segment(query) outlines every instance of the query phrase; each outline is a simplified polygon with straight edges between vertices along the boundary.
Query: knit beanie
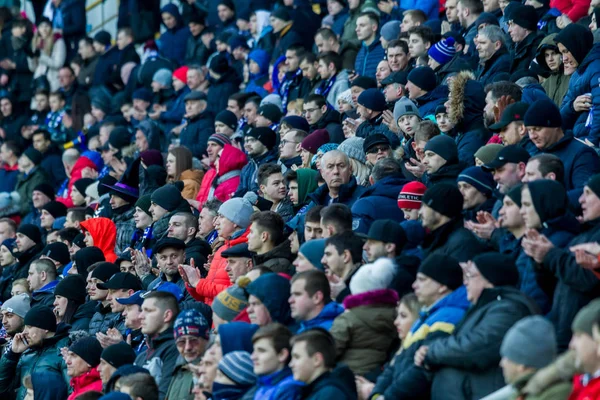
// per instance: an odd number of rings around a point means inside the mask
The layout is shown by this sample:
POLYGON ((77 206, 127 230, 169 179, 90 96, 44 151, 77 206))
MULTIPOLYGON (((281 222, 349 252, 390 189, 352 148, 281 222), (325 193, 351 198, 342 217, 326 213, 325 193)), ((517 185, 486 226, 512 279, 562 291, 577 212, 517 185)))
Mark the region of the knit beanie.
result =
POLYGON ((352 87, 359 87, 366 90, 371 88, 376 89, 377 87, 377 82, 374 78, 363 76, 359 76, 352 80, 352 81, 350 85, 352 87))
POLYGON ((505 286, 516 286, 519 281, 519 273, 514 260, 507 255, 496 252, 488 252, 476 256, 471 260, 476 266, 478 270, 484 278, 496 287, 505 286))
POLYGON ((252 204, 246 200, 239 198, 234 198, 227 201, 220 206, 218 213, 232 222, 242 229, 246 229, 250 224, 250 219, 254 211, 252 204))
POLYGON ((172 85, 172 75, 173 75, 172 71, 166 68, 162 68, 157 71, 154 74, 151 80, 160 84, 165 87, 170 88, 172 85))
POLYGON ((388 289, 395 275, 396 269, 394 262, 388 258, 378 258, 375 262, 364 265, 358 269, 351 279, 349 287, 352 294, 355 295, 376 290, 388 289))
POLYGON ((284 112, 283 107, 282 100, 280 95, 273 93, 264 97, 261 101, 259 105, 259 108, 266 105, 274 105, 278 107, 280 111, 284 112))
POLYGON ((558 33, 554 40, 555 43, 561 43, 573 56, 580 66, 581 64, 591 49, 594 43, 593 35, 587 26, 585 26, 578 24, 569 24, 558 33))
POLYGON ((444 255, 434 253, 424 259, 419 268, 418 272, 423 274, 437 282, 447 287, 451 290, 455 290, 463 285, 463 273, 458 261, 455 258, 444 255))
POLYGON ((49 199, 54 200, 55 198, 55 191, 51 184, 45 183, 41 183, 34 187, 33 191, 38 191, 42 193, 48 197, 49 199))
POLYGON ((38 165, 42 162, 43 156, 41 152, 32 147, 28 147, 23 153, 23 155, 27 157, 33 164, 37 166, 38 165))
POLYGON ((175 321, 173 332, 175 340, 182 336, 189 335, 209 340, 209 336, 210 326, 203 315, 198 311, 194 309, 187 309, 180 312, 175 321))
POLYGON ((21 293, 21 294, 13 296, 4 302, 1 307, 1 310, 14 314, 22 318, 24 318, 31 308, 30 303, 31 303, 31 299, 27 293, 21 293))
POLYGON ((29 326, 35 327, 53 332, 56 332, 57 324, 55 315, 53 311, 50 307, 42 305, 36 305, 29 310, 26 314, 24 318, 24 325, 29 326))
POLYGON ((513 23, 523 28, 533 32, 537 31, 538 27, 537 26, 539 18, 537 14, 536 9, 532 6, 526 5, 522 5, 514 9, 511 14, 511 18, 513 23))
POLYGON ((504 146, 500 144, 488 144, 481 147, 475 152, 474 157, 480 160, 484 165, 492 162, 497 157, 498 153, 502 150, 504 146))
POLYGON ((268 150, 272 150, 276 146, 276 142, 277 134, 271 129, 267 127, 259 127, 257 128, 253 128, 248 132, 247 136, 252 137, 262 143, 268 150))
POLYGON ((409 73, 408 77, 408 81, 412 82, 416 86, 425 92, 429 92, 435 89, 436 85, 436 76, 433 70, 430 67, 424 66, 415 68, 409 73))
POLYGON ((596 196, 600 198, 600 174, 596 174, 589 178, 589 179, 586 185, 590 188, 590 190, 596 194, 596 196))
POLYGON ((212 309, 215 314, 222 319, 228 322, 232 321, 235 318, 247 307, 248 303, 247 295, 244 289, 237 285, 233 285, 219 293, 214 299, 212 305, 212 309))
POLYGON ((67 212, 67 208, 64 204, 57 201, 50 201, 43 206, 42 209, 43 210, 47 211, 51 216, 55 218, 62 217, 66 216, 67 212))
POLYGON ((73 184, 76 188, 82 195, 83 196, 85 196, 85 192, 88 186, 89 186, 95 182, 94 179, 88 178, 81 178, 76 181, 73 184))
POLYGON ((235 386, 249 387, 254 385, 257 378, 254 372, 254 368, 250 353, 243 351, 234 351, 224 355, 218 365, 219 370, 232 381, 236 384, 235 386))
POLYGON ((388 42, 393 40, 398 39, 400 32, 400 27, 401 21, 396 20, 392 20, 384 24, 381 28, 380 33, 383 38, 388 42))
POLYGON ((5 246, 14 257, 17 250, 15 244, 16 240, 15 238, 7 238, 9 239, 5 239, 0 245, 1 246, 5 246))
POLYGON ((210 136, 208 140, 209 142, 213 142, 218 144, 222 147, 225 147, 225 145, 231 145, 231 141, 229 137, 227 135, 219 133, 215 133, 210 136))
POLYGON ((510 189, 505 195, 509 197, 520 209, 521 205, 521 199, 522 185, 520 184, 510 189))
POLYGON ((103 349, 99 342, 95 337, 91 336, 87 336, 80 339, 75 342, 69 347, 69 351, 77 355, 81 358, 88 364, 92 367, 96 367, 100 364, 100 360, 103 350, 103 349))
POLYGON ((345 140, 338 146, 338 150, 344 153, 349 157, 358 161, 364 164, 366 163, 366 156, 363 147, 365 139, 360 137, 355 136, 345 140))
POLYGON ((589 336, 593 336, 593 327, 598 321, 598 317, 600 313, 600 299, 595 299, 578 311, 571 325, 571 330, 574 332, 578 332, 588 334, 589 336))
POLYGON ((500 348, 500 355, 514 363, 537 369, 541 369, 552 363, 556 357, 557 353, 557 345, 554 326, 547 319, 538 315, 523 318, 513 325, 505 335, 500 348))
POLYGON ((310 126, 306 119, 300 116, 292 115, 284 117, 281 123, 284 123, 294 129, 302 130, 303 131, 308 132, 310 128, 310 126))
POLYGON ((288 300, 290 293, 290 281, 279 274, 271 273, 262 275, 254 281, 248 285, 247 290, 248 294, 256 297, 263 303, 269 312, 273 322, 278 322, 287 325, 293 321, 288 300))
POLYGON ((215 122, 222 122, 222 123, 235 131, 237 128, 238 120, 235 114, 232 112, 228 110, 223 110, 217 114, 215 118, 215 122))
POLYGON ((18 228, 17 233, 19 233, 27 237, 37 244, 42 242, 42 237, 40 229, 36 225, 30 224, 23 224, 18 228))
POLYGON ((68 246, 64 243, 60 242, 56 242, 46 245, 42 251, 41 255, 48 257, 52 260, 57 262, 62 265, 67 265, 70 261, 70 255, 68 246))
MULTIPOLYGON (((74 258, 74 263, 76 266, 78 275, 82 276, 85 279, 87 279, 88 273, 87 269, 92 265, 97 262, 101 262, 106 261, 103 251, 99 248, 95 246, 85 247, 85 246, 75 253, 74 258)), ((75 239, 73 243, 76 243, 75 239)))
POLYGON ((429 57, 433 58, 437 62, 442 65, 446 64, 448 62, 453 58, 456 53, 454 46, 455 42, 451 36, 447 38, 443 39, 436 43, 429 49, 428 53, 429 57))
POLYGON ((266 104, 259 107, 258 115, 262 116, 271 122, 276 124, 280 122, 282 116, 282 112, 278 106, 274 104, 266 104))
POLYGON ((346 103, 350 105, 353 105, 352 94, 351 89, 348 89, 343 92, 339 94, 337 98, 338 102, 341 102, 339 101, 346 103))
POLYGON ((540 99, 531 104, 524 116, 524 125, 527 127, 531 126, 542 127, 549 127, 558 128, 562 126, 562 120, 560 111, 554 102, 549 99, 540 99))
POLYGON ((321 261, 324 255, 325 245, 326 239, 314 239, 316 240, 311 240, 304 243, 300 246, 299 251, 314 267, 321 271, 324 271, 324 267, 321 261))
POLYGON ((456 218, 461 216, 463 207, 463 197, 456 185, 448 183, 438 183, 427 189, 422 198, 422 203, 433 209, 435 211, 450 218, 456 218))
POLYGON ((403 97, 395 102, 393 116, 394 114, 394 120, 398 125, 398 120, 405 115, 415 115, 421 119, 421 116, 417 105, 411 100, 407 97, 403 97))
POLYGON ((182 66, 174 71, 173 74, 173 78, 175 78, 182 82, 187 84, 187 77, 188 67, 186 66, 182 66))
POLYGON ((484 195, 489 198, 492 196, 495 186, 496 185, 492 174, 481 167, 474 166, 467 168, 460 173, 457 179, 457 183, 460 182, 464 182, 469 184, 484 195))
POLYGON ((329 143, 330 139, 329 132, 325 129, 317 129, 303 139, 301 143, 301 147, 307 151, 312 154, 316 154, 320 147, 325 144, 329 143))
POLYGON ((455 140, 448 136, 444 135, 438 135, 429 140, 424 147, 424 151, 431 151, 436 154, 443 158, 448 164, 452 164, 458 162, 458 151, 457 146, 455 140))
POLYGON ((152 193, 151 198, 151 202, 156 204, 169 212, 171 212, 175 210, 181 205, 184 200, 179 189, 175 185, 167 184, 157 189, 152 193))
POLYGON ((112 40, 111 35, 110 33, 104 30, 102 30, 95 34, 93 40, 105 46, 107 46, 111 45, 112 40))
POLYGON ((226 55, 224 54, 218 53, 210 59, 209 69, 218 74, 222 74, 228 71, 229 67, 230 68, 228 59, 226 55))
POLYGON ((147 194, 140 197, 135 204, 135 207, 139 207, 143 212, 150 216, 151 216, 150 208, 151 204, 151 194, 147 194))
POLYGON ((115 368, 118 368, 124 365, 133 364, 135 360, 136 356, 135 352, 130 345, 125 342, 121 342, 116 344, 108 346, 102 351, 101 355, 101 359, 102 359, 115 368))
POLYGON ((560 183, 556 181, 547 179, 543 179, 535 181, 528 182, 527 187, 530 193, 533 205, 540 219, 542 226, 546 227, 546 222, 564 215, 569 209, 569 199, 565 187, 560 183))
POLYGON ((54 294, 67 298, 68 300, 72 300, 76 303, 81 304, 85 303, 86 298, 87 294, 86 289, 86 281, 81 275, 77 274, 78 275, 69 275, 59 282, 55 289, 54 294))
POLYGON ((386 104, 385 97, 383 93, 377 89, 367 89, 360 94, 357 100, 358 104, 370 110, 380 112, 384 111, 386 108, 386 104))
POLYGON ((289 21, 293 20, 292 19, 287 7, 277 7, 271 14, 270 16, 281 20, 285 22, 289 21))
POLYGON ((404 185, 399 194, 398 199, 398 207, 401 209, 420 209, 422 202, 423 196, 427 188, 423 183, 417 181, 413 181, 404 185))

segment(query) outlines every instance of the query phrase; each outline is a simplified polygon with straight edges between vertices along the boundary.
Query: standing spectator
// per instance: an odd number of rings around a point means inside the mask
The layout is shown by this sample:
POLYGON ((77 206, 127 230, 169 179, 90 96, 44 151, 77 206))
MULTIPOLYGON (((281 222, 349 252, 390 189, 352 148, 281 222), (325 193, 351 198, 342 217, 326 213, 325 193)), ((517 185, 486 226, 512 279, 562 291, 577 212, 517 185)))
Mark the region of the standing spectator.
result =
POLYGON ((34 58, 29 58, 29 65, 34 74, 33 78, 35 79, 41 76, 46 76, 50 85, 50 91, 53 92, 59 89, 58 72, 65 62, 67 54, 66 46, 61 34, 52 32, 52 23, 48 18, 44 18, 36 24, 38 29, 34 35, 32 42, 32 49, 34 58))
POLYGON ((171 3, 164 6, 161 10, 162 22, 167 29, 160 37, 157 42, 159 49, 161 55, 168 59, 176 65, 180 66, 184 63, 187 41, 190 34, 189 28, 185 25, 182 17, 176 5, 171 3))
POLYGON ((436 86, 436 76, 432 69, 428 67, 418 67, 409 72, 406 88, 408 92, 408 97, 416 103, 419 109, 419 113, 422 118, 435 114, 435 108, 444 103, 448 94, 446 86, 436 86))
POLYGON ((24 216, 30 211, 31 205, 27 199, 32 198, 34 188, 48 179, 46 173, 40 167, 43 155, 37 150, 33 148, 29 148, 20 156, 18 164, 20 173, 14 190, 19 194, 21 201, 20 206, 19 206, 21 215, 24 216))
POLYGON ((283 55, 287 56, 286 51, 296 45, 302 45, 303 43, 302 37, 298 33, 298 27, 294 25, 295 23, 287 7, 279 7, 271 13, 269 19, 273 34, 275 35, 276 39, 270 62, 274 63, 277 59, 283 55))
POLYGON ((88 36, 79 40, 78 50, 78 54, 81 58, 81 68, 77 77, 78 83, 84 87, 90 87, 94 85, 93 77, 94 79, 95 70, 99 60, 99 56, 94 47, 94 40, 88 36))
POLYGON ((379 37, 378 32, 380 21, 376 14, 370 12, 360 13, 360 15, 356 21, 356 32, 358 39, 362 42, 362 46, 356 57, 355 66, 356 75, 374 78, 377 67, 380 61, 384 59, 385 55, 385 51, 382 46, 379 37))
POLYGON ((216 115, 227 107, 228 99, 230 96, 238 92, 241 79, 231 67, 230 69, 228 58, 225 54, 219 53, 210 59, 209 72, 210 78, 212 83, 208 91, 208 96, 211 100, 208 108, 216 115))
POLYGON ((55 32, 62 34, 67 48, 67 60, 71 60, 77 53, 77 48, 79 40, 85 37, 87 20, 86 17, 86 5, 84 1, 76 0, 53 0, 54 11, 53 26, 55 32))
POLYGON ((203 92, 193 91, 185 96, 185 103, 187 124, 181 131, 179 135, 180 141, 180 145, 189 149, 195 158, 202 159, 206 152, 208 140, 214 130, 213 126, 214 124, 213 116, 208 110, 208 97, 203 92))
POLYGON ((502 73, 506 73, 510 71, 511 60, 506 35, 499 27, 493 25, 489 25, 480 30, 475 40, 476 48, 479 58, 479 66, 476 73, 477 80, 481 82, 484 87, 488 84, 494 82, 497 75, 502 73))
POLYGON ((509 25, 509 33, 514 44, 515 44, 514 51, 510 72, 513 73, 520 70, 525 70, 529 69, 531 63, 535 57, 539 45, 543 38, 543 34, 537 31, 538 16, 533 6, 523 5, 511 12, 511 17, 512 21, 509 25))

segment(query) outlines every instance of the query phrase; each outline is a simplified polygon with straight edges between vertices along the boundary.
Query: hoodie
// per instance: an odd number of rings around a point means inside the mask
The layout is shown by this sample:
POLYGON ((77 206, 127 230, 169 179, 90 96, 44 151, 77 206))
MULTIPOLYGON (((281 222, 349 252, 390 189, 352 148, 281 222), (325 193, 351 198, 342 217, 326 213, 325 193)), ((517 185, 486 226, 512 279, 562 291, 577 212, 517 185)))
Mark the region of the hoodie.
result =
POLYGON ((248 163, 247 156, 240 150, 230 145, 225 144, 219 162, 219 169, 216 177, 211 183, 211 188, 208 199, 216 198, 223 202, 232 198, 240 183, 242 170, 248 163))
POLYGON ((545 57, 545 50, 553 50, 558 53, 558 48, 555 42, 556 34, 552 34, 545 37, 539 45, 536 57, 537 63, 543 68, 550 71, 550 75, 542 84, 542 86, 549 98, 560 107, 563 99, 568 89, 571 76, 564 75, 562 61, 559 68, 557 71, 551 71, 546 62, 545 57))
POLYGON ((140 122, 137 128, 142 131, 146 138, 148 143, 148 149, 161 151, 163 147, 162 138, 160 128, 156 124, 149 120, 145 120, 140 122))
POLYGON ((99 162, 94 155, 97 155, 99 158, 99 153, 89 151, 83 153, 75 163, 71 172, 70 179, 69 179, 67 192, 65 196, 60 197, 59 198, 57 194, 56 200, 62 203, 68 208, 75 207, 71 199, 71 193, 73 185, 76 181, 82 178, 82 173, 85 168, 90 168, 98 172, 102 169, 103 165, 102 159, 100 157, 99 162), (101 163, 100 165, 96 163, 101 163))
POLYGON ((308 195, 313 192, 318 188, 318 172, 314 170, 306 168, 300 168, 296 170, 297 175, 298 193, 298 208, 299 208, 305 205, 309 199, 308 200, 308 195))
POLYGON ((117 256, 114 251, 116 243, 116 226, 114 222, 107 218, 99 217, 101 218, 94 218, 81 222, 82 231, 88 231, 92 238, 95 246, 101 249, 105 256, 107 262, 115 262, 117 256))
POLYGON ((269 80, 269 66, 270 56, 265 50, 257 49, 251 52, 248 57, 249 60, 253 61, 259 65, 260 70, 257 74, 250 73, 249 80, 244 93, 249 93, 254 92, 258 94, 263 98, 272 92, 273 88, 269 80))
POLYGON ((186 46, 188 38, 191 34, 188 27, 186 26, 180 13, 177 7, 173 2, 164 6, 161 10, 161 14, 166 13, 171 14, 176 20, 176 25, 171 29, 167 29, 160 37, 157 42, 160 54, 177 65, 182 65, 185 59, 186 46))
POLYGON ((73 389, 73 391, 66 400, 73 400, 84 393, 91 391, 102 391, 103 388, 102 383, 97 367, 93 367, 90 371, 76 377, 71 378, 71 382, 70 383, 73 389))

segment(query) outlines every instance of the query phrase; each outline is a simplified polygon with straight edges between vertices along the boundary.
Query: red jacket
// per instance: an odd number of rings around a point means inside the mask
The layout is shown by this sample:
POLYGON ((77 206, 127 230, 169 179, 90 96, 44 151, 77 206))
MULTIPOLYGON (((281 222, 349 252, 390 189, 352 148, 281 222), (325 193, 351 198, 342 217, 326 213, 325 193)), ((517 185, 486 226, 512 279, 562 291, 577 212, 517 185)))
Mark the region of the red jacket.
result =
POLYGON ((222 178, 225 174, 237 172, 238 174, 217 185, 213 196, 223 202, 224 202, 232 198, 233 195, 238 188, 240 181, 242 168, 248 163, 247 155, 240 150, 230 145, 225 145, 221 154, 219 162, 219 168, 216 179, 222 178))
POLYGON ((83 232, 88 231, 92 237, 94 242, 94 246, 100 248, 104 254, 106 261, 111 262, 111 263, 117 260, 117 256, 114 251, 116 243, 116 236, 117 232, 115 223, 111 220, 103 217, 92 218, 80 223, 83 232))
POLYGON ((577 22, 581 18, 587 15, 590 4, 590 0, 550 0, 550 8, 557 8, 562 14, 566 14, 572 22, 577 22))
POLYGON ((102 392, 103 388, 102 382, 98 371, 96 366, 86 373, 77 377, 71 378, 70 384, 73 388, 73 391, 66 400, 73 400, 82 394, 91 391, 97 391, 102 392))
POLYGON ((195 288, 186 284, 186 288, 193 298, 210 306, 217 295, 222 291, 232 285, 225 268, 227 264, 227 259, 222 257, 221 253, 231 247, 242 243, 246 243, 249 232, 249 227, 242 235, 234 239, 226 240, 224 245, 219 248, 215 254, 210 266, 207 276, 199 281, 195 288))
POLYGON ((67 197, 56 197, 56 201, 63 203, 68 208, 75 207, 71 199, 71 193, 74 182, 82 178, 82 171, 86 168, 92 168, 97 171, 97 166, 88 158, 82 155, 76 162, 72 169, 70 179, 69 178, 67 197))
POLYGON ((204 175, 196 199, 199 203, 198 209, 201 209, 208 199, 212 185, 213 180, 216 178, 217 174, 216 169, 212 166, 204 175))
POLYGON ((569 400, 596 400, 600 399, 600 377, 594 378, 589 381, 585 386, 582 384, 584 375, 576 375, 573 380, 573 389, 569 397, 569 400))

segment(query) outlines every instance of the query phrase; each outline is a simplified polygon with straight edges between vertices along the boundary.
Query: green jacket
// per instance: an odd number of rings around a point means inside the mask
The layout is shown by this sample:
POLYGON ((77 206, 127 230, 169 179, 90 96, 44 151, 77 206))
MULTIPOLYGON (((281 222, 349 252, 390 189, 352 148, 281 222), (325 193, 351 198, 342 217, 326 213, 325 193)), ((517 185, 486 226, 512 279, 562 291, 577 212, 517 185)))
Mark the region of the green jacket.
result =
POLYGON ((171 382, 169 386, 165 400, 193 400, 195 395, 191 393, 193 387, 193 374, 187 367, 187 363, 183 357, 179 355, 171 382))
POLYGON ((67 374, 66 365, 60 353, 60 349, 68 345, 69 338, 68 333, 70 325, 60 324, 58 330, 53 338, 45 339, 40 347, 30 348, 21 354, 13 353, 10 349, 0 360, 0 398, 5 399, 10 399, 23 400, 26 394, 26 388, 21 384, 24 377, 31 374, 34 370, 39 372, 50 371, 62 375, 66 386, 69 387, 70 378, 67 374))
POLYGON ((37 166, 28 174, 20 173, 14 190, 19 193, 21 200, 20 214, 23 216, 27 215, 31 210, 31 200, 33 191, 36 186, 42 183, 47 182, 49 178, 44 170, 37 166))
POLYGON ((521 393, 521 390, 525 387, 529 380, 533 377, 534 373, 525 376, 515 382, 514 386, 518 391, 508 399, 511 400, 523 399, 530 400, 567 400, 572 390, 572 382, 563 381, 555 382, 551 384, 537 395, 533 396, 521 393))
POLYGON ((355 29, 356 29, 356 23, 360 13, 367 11, 373 11, 379 15, 379 11, 376 2, 372 0, 362 1, 363 5, 358 7, 353 10, 349 10, 349 17, 346 21, 344 25, 344 29, 341 38, 342 43, 349 41, 353 41, 358 42, 358 40, 355 29))
MULTIPOLYGON (((560 107, 563 99, 568 89, 571 76, 567 76, 563 75, 563 69, 562 64, 557 72, 553 72, 542 84, 542 86, 551 100, 560 107)), ((549 69, 545 60, 545 50, 550 49, 559 52, 556 44, 554 41, 556 34, 552 34, 545 37, 538 46, 536 57, 538 64, 545 69, 549 69)))

